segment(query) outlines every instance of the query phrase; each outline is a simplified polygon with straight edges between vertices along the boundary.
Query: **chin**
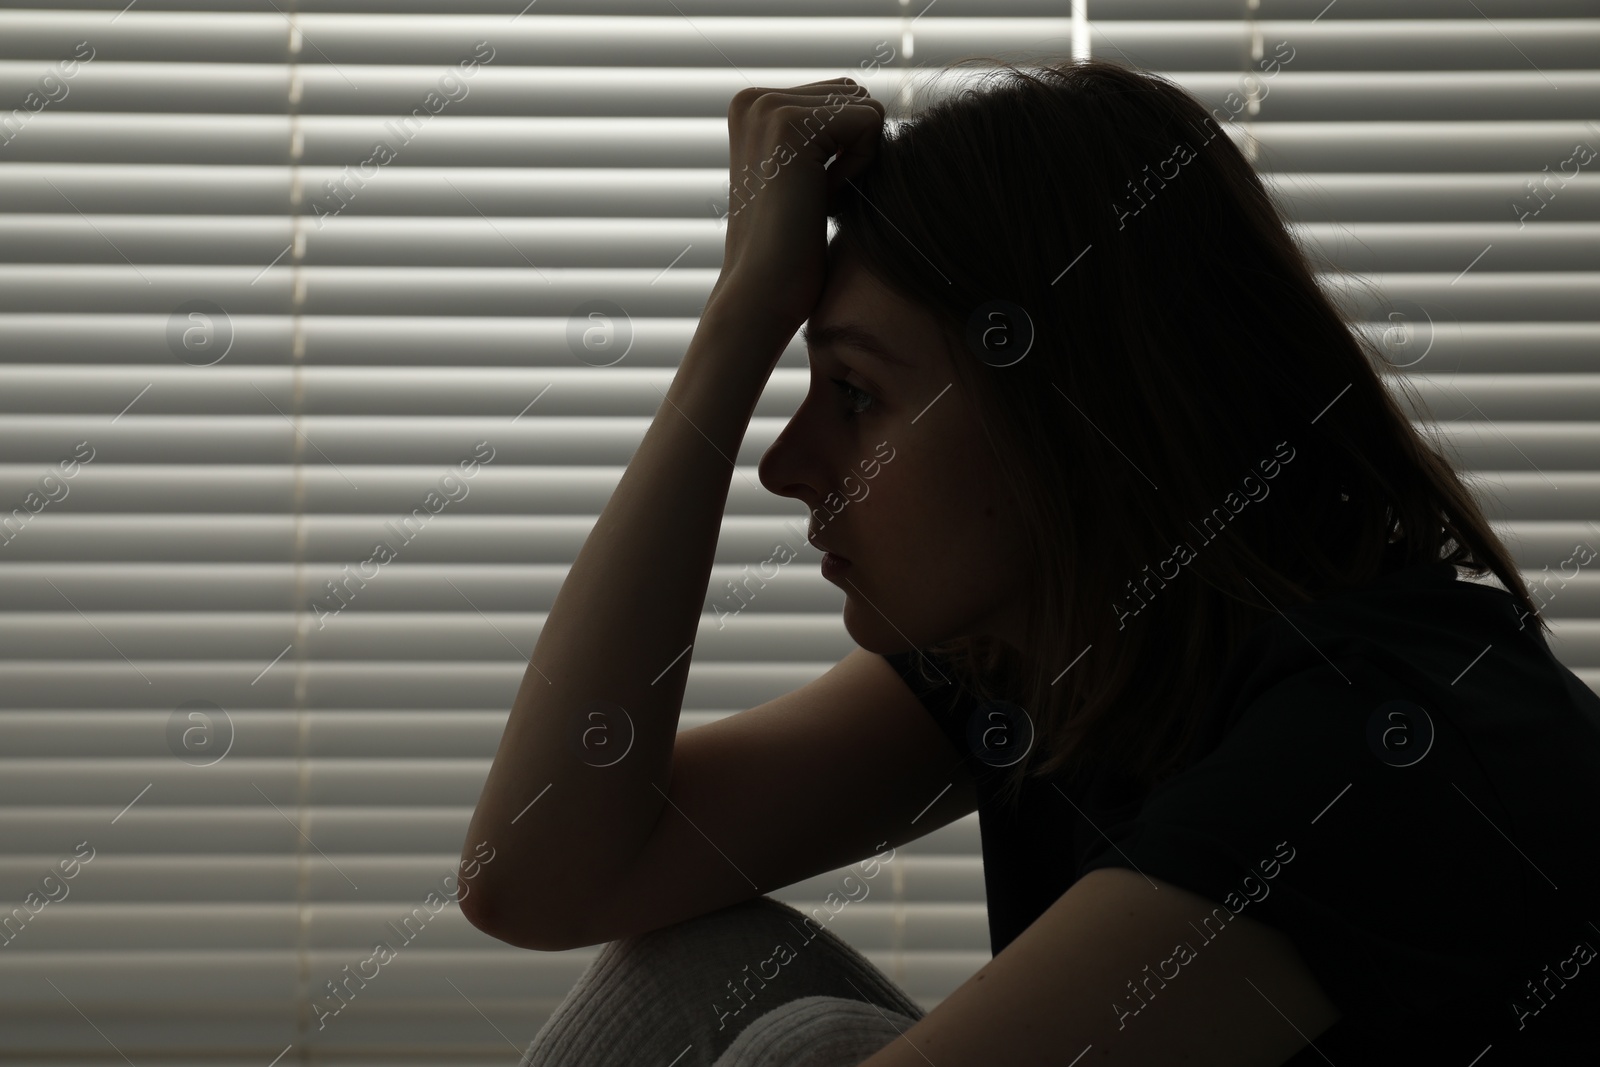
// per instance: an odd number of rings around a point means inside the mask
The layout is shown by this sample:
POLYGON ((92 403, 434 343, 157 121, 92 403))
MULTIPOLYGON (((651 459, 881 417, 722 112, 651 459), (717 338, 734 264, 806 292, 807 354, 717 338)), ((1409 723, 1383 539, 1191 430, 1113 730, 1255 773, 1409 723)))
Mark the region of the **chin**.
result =
POLYGON ((897 618, 894 625, 884 619, 882 614, 870 606, 848 600, 843 613, 843 622, 850 637, 862 649, 880 655, 917 651, 962 636, 958 634, 941 633, 920 635, 904 629, 897 618))

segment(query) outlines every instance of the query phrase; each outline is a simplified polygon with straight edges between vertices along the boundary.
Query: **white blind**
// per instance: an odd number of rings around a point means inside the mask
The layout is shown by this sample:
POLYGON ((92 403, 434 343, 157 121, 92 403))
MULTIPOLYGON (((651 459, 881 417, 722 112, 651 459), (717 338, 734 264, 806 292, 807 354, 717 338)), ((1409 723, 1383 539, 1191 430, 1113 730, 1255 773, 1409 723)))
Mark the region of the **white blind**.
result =
MULTIPOLYGON (((305 0, 67 0, 42 9, 0 1, 0 906, 0 1060, 101 1065, 191 1054, 194 1062, 511 1063, 594 952, 522 952, 478 932, 448 905, 468 820, 546 609, 657 408, 721 263, 729 98, 745 84, 785 86, 849 73, 892 102, 907 71, 979 52, 1058 60, 1074 53, 1068 0, 766 0, 305 0), (610 349, 583 347, 594 310, 610 316, 610 349)), ((1176 79, 1247 139, 1301 238, 1429 407, 1416 415, 1467 467, 1555 625, 1557 654, 1593 687, 1600 681, 1600 579, 1574 549, 1600 546, 1600 16, 1592 0, 1093 1, 1080 43, 1176 79)), ((850 652, 839 592, 808 566, 789 568, 720 628, 725 587, 785 542, 814 565, 798 504, 762 491, 754 464, 804 396, 807 373, 798 343, 780 361, 738 457, 680 724, 690 728, 798 688, 850 652)), ((830 925, 930 1009, 989 958, 977 821, 973 815, 907 846, 830 925)), ((776 894, 806 911, 839 885, 827 875, 776 894)))

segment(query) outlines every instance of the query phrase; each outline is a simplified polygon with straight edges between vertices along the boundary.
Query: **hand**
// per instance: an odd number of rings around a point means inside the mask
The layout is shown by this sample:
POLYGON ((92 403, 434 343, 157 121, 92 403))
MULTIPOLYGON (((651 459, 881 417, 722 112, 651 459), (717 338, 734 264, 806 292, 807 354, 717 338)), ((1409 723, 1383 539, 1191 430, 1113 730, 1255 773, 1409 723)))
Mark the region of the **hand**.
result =
POLYGON ((822 292, 825 272, 827 211, 847 179, 861 172, 875 153, 882 128, 885 107, 847 76, 786 89, 746 88, 735 94, 729 109, 730 170, 731 188, 723 267, 707 305, 745 320, 758 320, 788 341, 810 314, 822 292))

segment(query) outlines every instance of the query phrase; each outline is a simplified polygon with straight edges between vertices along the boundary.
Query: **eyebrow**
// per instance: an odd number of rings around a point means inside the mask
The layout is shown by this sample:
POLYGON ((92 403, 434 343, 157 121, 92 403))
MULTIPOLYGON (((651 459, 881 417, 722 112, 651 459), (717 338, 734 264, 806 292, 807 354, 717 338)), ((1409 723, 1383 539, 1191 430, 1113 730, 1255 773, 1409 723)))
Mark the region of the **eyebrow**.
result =
POLYGON ((801 338, 810 348, 823 349, 843 346, 854 348, 887 364, 909 369, 910 363, 901 356, 891 352, 884 342, 860 324, 829 324, 817 325, 809 323, 801 329, 801 338))

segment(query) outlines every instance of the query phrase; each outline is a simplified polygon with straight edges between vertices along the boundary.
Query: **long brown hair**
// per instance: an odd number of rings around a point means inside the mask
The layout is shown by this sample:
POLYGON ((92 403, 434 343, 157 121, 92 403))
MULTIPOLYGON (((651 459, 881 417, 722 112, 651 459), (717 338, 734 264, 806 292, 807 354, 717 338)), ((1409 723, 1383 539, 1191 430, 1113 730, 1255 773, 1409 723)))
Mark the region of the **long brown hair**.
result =
POLYGON ((1152 784, 1177 772, 1231 651, 1278 609, 1370 583, 1388 570, 1446 559, 1478 577, 1491 570, 1522 607, 1538 614, 1511 556, 1448 461, 1413 425, 1379 378, 1386 357, 1340 315, 1247 159, 1202 105, 1170 80, 1099 59, 1023 69, 1001 61, 982 84, 942 98, 886 129, 873 163, 845 186, 835 206, 836 240, 882 283, 933 314, 1022 515, 1038 576, 1026 609, 1028 646, 1017 655, 991 637, 959 638, 936 647, 980 701, 1003 697, 1023 706, 1035 732, 1034 750, 1006 777, 1012 802, 1024 781, 1102 760, 1152 784), (1032 347, 1020 361, 1001 354, 1032 329, 1032 347))

